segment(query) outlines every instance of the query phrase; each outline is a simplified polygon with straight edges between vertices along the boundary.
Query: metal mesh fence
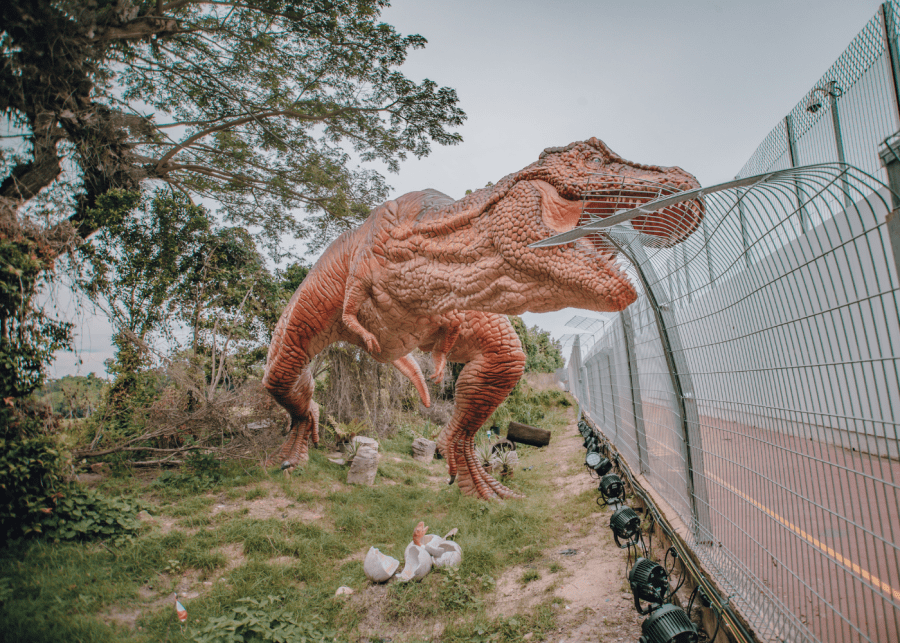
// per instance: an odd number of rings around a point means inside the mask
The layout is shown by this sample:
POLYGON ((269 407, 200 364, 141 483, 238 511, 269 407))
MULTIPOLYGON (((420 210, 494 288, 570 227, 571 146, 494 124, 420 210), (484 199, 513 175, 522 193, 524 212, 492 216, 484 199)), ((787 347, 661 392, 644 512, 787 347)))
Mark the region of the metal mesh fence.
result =
POLYGON ((897 73, 897 38, 900 33, 900 4, 896 0, 885 3, 820 80, 781 122, 777 124, 736 176, 743 177, 786 168, 835 161, 851 164, 883 180, 887 180, 877 156, 878 145, 897 131, 900 126, 895 78, 897 73))
MULTIPOLYGON (((889 180, 878 153, 900 127, 898 39, 900 35, 900 2, 893 0, 883 6, 812 90, 770 133, 736 177, 775 173, 754 186, 751 182, 697 198, 706 212, 701 227, 685 241, 670 248, 622 223, 597 231, 612 243, 638 291, 638 302, 606 322, 582 356, 582 342, 576 337, 567 371, 568 385, 587 415, 615 446, 633 471, 642 473, 688 527, 687 543, 762 639, 777 641, 900 641, 900 343, 898 271, 900 264, 900 211, 889 214, 900 201, 884 184, 889 180)), ((893 181, 900 185, 900 143, 897 148, 893 181)))
POLYGON ((636 303, 606 323, 584 356, 577 341, 569 361, 568 383, 585 412, 613 443, 634 471, 641 471, 689 528, 688 543, 763 639, 793 641, 900 641, 900 552, 897 535, 900 500, 900 341, 898 277, 885 218, 891 207, 889 189, 859 169, 835 163, 783 171, 752 187, 732 188, 698 198, 705 211, 703 227, 678 246, 660 248, 658 241, 622 223, 606 230, 640 295, 636 303))

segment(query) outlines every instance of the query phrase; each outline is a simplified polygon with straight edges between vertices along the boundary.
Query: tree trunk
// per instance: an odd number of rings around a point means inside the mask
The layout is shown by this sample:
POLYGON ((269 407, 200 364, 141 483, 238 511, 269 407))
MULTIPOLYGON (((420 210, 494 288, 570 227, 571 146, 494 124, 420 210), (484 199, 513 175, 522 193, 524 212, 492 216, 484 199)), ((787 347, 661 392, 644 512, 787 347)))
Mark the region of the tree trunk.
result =
POLYGON ((532 446, 541 447, 548 445, 550 440, 550 431, 535 427, 515 422, 510 422, 509 424, 506 438, 511 441, 532 446))

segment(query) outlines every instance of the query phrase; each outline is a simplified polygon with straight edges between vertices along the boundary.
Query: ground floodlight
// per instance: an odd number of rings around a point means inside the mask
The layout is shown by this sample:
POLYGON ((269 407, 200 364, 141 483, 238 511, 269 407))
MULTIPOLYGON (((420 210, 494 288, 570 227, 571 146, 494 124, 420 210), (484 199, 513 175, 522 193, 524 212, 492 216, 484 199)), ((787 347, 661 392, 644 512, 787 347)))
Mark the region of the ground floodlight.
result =
POLYGON ((624 495, 624 484, 621 478, 615 474, 604 474, 601 480, 598 488, 604 499, 607 504, 617 502, 621 502, 624 495))
POLYGON ((616 510, 611 516, 609 525, 614 535, 614 539, 618 547, 622 549, 629 547, 637 543, 640 539, 641 534, 640 531, 641 518, 634 510, 627 506, 623 506, 616 510), (625 544, 620 543, 620 539, 626 541, 625 544))
POLYGON ((641 625, 643 635, 639 639, 640 643, 696 643, 700 640, 696 626, 692 623, 684 610, 672 604, 666 604, 654 611, 641 625))
POLYGON ((669 590, 668 575, 662 566, 646 558, 638 557, 628 575, 628 579, 633 593, 636 612, 646 614, 658 608, 668 597, 669 590), (640 606, 641 600, 651 603, 645 611, 640 606))
POLYGON ((599 447, 599 443, 596 437, 592 435, 589 435, 584 438, 583 445, 587 450, 596 451, 599 447))
POLYGON ((596 472, 601 476, 608 474, 612 467, 612 464, 610 460, 599 453, 595 451, 590 451, 586 454, 585 461, 585 465, 596 472))

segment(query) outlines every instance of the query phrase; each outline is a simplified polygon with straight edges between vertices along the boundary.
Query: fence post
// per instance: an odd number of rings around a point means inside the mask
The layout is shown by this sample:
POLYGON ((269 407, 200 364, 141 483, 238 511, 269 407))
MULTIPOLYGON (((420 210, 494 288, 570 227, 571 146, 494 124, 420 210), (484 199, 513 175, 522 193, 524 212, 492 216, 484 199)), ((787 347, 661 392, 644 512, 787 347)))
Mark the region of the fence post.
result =
MULTIPOLYGON (((789 155, 790 164, 792 168, 797 167, 798 163, 798 159, 793 131, 792 117, 790 113, 785 116, 784 122, 788 146, 787 150, 789 155)), ((798 212, 801 234, 805 234, 812 228, 803 206, 803 196, 799 183, 795 178, 794 183, 794 187, 798 205, 798 212)), ((843 151, 842 144, 839 144, 839 154, 843 163, 843 151)), ((836 103, 832 106, 836 109, 836 103)))
POLYGON ((619 432, 621 424, 621 417, 619 407, 617 389, 618 391, 617 371, 613 353, 611 349, 607 349, 606 358, 608 369, 610 400, 612 415, 612 420, 614 427, 614 438, 617 448, 621 448, 619 438, 619 432))
POLYGON ((622 319, 628 370, 631 389, 631 395, 640 473, 644 474, 649 471, 649 458, 642 406, 639 373, 635 349, 634 334, 634 329, 630 312, 627 307, 620 314, 622 319))
MULTIPOLYGON (((837 99, 838 93, 842 89, 837 86, 836 81, 828 81, 825 86, 830 88, 826 90, 829 99, 838 161, 842 164, 846 164, 842 133, 837 99)), ((851 198, 849 185, 845 175, 842 175, 842 181, 845 204, 845 208, 849 211, 853 204, 851 198)))
POLYGON ((654 268, 637 235, 629 232, 624 234, 610 233, 609 238, 618 250, 630 260, 642 284, 654 314, 676 399, 677 410, 680 420, 685 459, 687 492, 690 499, 693 522, 692 529, 695 535, 703 541, 708 540, 699 529, 711 534, 711 525, 709 517, 709 501, 703 459, 702 438, 695 392, 673 310, 654 268))
POLYGON ((707 258, 707 262, 709 281, 710 288, 712 288, 715 280, 711 258, 711 253, 709 243, 709 238, 706 227, 706 218, 704 217, 701 221, 701 228, 703 233, 705 252, 707 258))
POLYGON ((891 190, 892 210, 888 214, 885 219, 889 242, 891 246, 895 263, 896 273, 900 279, 900 200, 898 196, 900 192, 900 140, 891 140, 897 137, 890 137, 884 142, 884 147, 880 150, 879 155, 888 177, 888 184, 891 190))
POLYGON ((580 341, 580 335, 576 335, 574 340, 570 359, 574 372, 574 378, 575 392, 575 396, 578 403, 578 417, 582 418, 584 405, 583 398, 583 372, 581 360, 580 341))

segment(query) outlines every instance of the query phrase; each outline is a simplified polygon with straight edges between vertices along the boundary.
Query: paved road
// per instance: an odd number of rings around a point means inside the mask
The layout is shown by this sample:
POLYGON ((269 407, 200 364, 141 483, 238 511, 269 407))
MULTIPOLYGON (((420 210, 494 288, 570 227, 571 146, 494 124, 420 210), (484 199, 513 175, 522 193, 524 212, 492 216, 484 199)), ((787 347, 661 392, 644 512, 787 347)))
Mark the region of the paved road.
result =
MULTIPOLYGON (((900 515, 900 463, 798 437, 784 435, 792 426, 779 420, 779 432, 701 415, 704 467, 709 499, 711 529, 717 545, 731 552, 771 591, 773 597, 799 618, 819 640, 830 643, 900 641, 900 515)), ((684 486, 684 460, 667 413, 644 407, 645 421, 655 481, 678 509, 689 512, 688 500, 675 491, 684 486)))

